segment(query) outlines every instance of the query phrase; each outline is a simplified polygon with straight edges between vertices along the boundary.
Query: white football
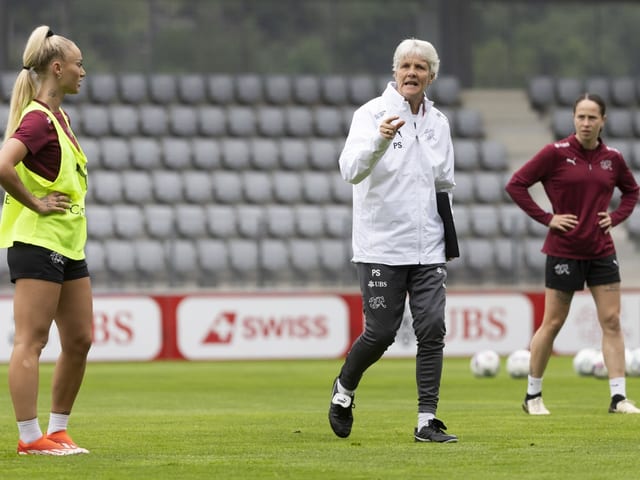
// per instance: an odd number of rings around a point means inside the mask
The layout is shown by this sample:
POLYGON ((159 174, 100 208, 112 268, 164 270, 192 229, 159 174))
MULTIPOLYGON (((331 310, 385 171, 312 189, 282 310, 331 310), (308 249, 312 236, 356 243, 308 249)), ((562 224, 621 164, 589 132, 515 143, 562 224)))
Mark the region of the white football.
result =
POLYGON ((598 354, 598 350, 593 348, 583 348, 577 352, 573 359, 573 367, 575 372, 580 375, 585 376, 593 375, 594 367, 594 363, 596 358, 598 354))
POLYGON ((627 375, 632 376, 640 376, 640 347, 631 350, 627 365, 627 375))
POLYGON ((476 353, 471 357, 470 367, 473 374, 477 377, 494 377, 499 372, 500 364, 500 357, 494 350, 484 350, 476 353))
POLYGON ((593 373, 594 377, 602 379, 608 378, 608 370, 605 363, 603 355, 601 351, 599 351, 594 360, 594 364, 593 373))
POLYGON ((507 371, 512 378, 520 378, 527 377, 529 372, 530 352, 524 349, 520 349, 514 351, 508 356, 506 366, 507 371))

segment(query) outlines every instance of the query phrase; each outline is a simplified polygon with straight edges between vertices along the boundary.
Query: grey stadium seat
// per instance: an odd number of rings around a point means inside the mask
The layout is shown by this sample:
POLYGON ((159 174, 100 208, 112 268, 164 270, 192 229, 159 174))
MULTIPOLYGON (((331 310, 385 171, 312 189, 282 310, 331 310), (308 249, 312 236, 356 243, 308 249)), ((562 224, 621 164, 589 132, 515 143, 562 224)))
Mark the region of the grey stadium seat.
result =
POLYGON ((199 265, 203 275, 201 282, 205 284, 216 284, 227 277, 229 268, 228 251, 226 242, 222 240, 205 238, 200 238, 195 240, 195 246, 199 265))
POLYGON ((296 228, 298 236, 309 238, 316 238, 328 236, 325 227, 325 214, 323 208, 318 205, 306 205, 296 205, 293 211, 294 212, 296 228))
POLYGON ((545 256, 541 251, 542 243, 542 239, 538 238, 534 239, 525 239, 523 246, 523 253, 524 263, 528 270, 531 277, 538 277, 543 278, 545 267, 545 256))
POLYGON ((130 105, 117 104, 109 106, 109 120, 112 132, 115 135, 123 137, 130 137, 139 135, 140 131, 140 113, 137 107, 130 105))
POLYGON ((584 91, 584 84, 581 79, 569 77, 561 77, 556 79, 555 92, 556 104, 563 107, 572 107, 575 101, 584 91))
POLYGON ((252 105, 263 102, 263 90, 262 79, 260 75, 248 73, 243 74, 238 74, 235 78, 234 84, 235 86, 235 98, 238 103, 248 105, 252 105))
POLYGON ((474 139, 455 138, 453 141, 455 160, 455 166, 457 171, 474 171, 480 167, 480 149, 478 141, 474 139))
POLYGON ((329 105, 340 106, 349 103, 349 93, 346 78, 342 75, 328 75, 320 78, 320 85, 323 102, 329 105))
POLYGON ((212 103, 220 105, 227 105, 235 102, 234 81, 233 77, 228 74, 211 74, 206 79, 206 85, 209 99, 212 103))
POLYGON ((508 169, 508 159, 506 146, 502 143, 496 140, 491 140, 489 139, 480 141, 480 162, 482 167, 487 170, 496 171, 504 171, 508 169))
POLYGON ((444 75, 437 78, 431 87, 431 99, 435 102, 436 106, 440 105, 445 106, 459 106, 461 102, 461 93, 462 91, 459 79, 457 77, 449 75, 444 75))
POLYGON ((611 101, 613 105, 625 108, 635 107, 637 103, 637 98, 636 86, 634 78, 629 76, 617 77, 611 80, 611 101))
POLYGON ((82 130, 85 136, 96 137, 108 136, 111 132, 110 127, 108 107, 100 105, 86 104, 81 107, 82 123, 82 130))
POLYGON ((633 158, 633 148, 634 140, 626 138, 612 138, 606 140, 606 145, 611 148, 618 150, 625 160, 628 165, 631 166, 633 158))
POLYGON ((168 246, 169 253, 168 258, 168 264, 173 279, 176 277, 181 280, 185 280, 191 282, 198 282, 200 275, 198 264, 198 256, 193 240, 179 239, 171 242, 168 246))
POLYGON ((118 83, 116 76, 111 74, 94 74, 87 77, 89 90, 89 99, 94 103, 107 104, 119 102, 118 83))
POLYGON ((95 205, 89 205, 86 210, 87 222, 87 234, 89 239, 101 240, 113 237, 115 233, 113 217, 113 212, 111 206, 95 205))
POLYGON ((168 110, 169 126, 171 133, 177 136, 186 137, 193 137, 199 135, 199 129, 197 113, 196 109, 192 106, 176 105, 171 105, 168 110))
POLYGON ((287 206, 271 205, 266 207, 265 213, 266 221, 266 233, 269 237, 278 238, 287 238, 295 235, 296 227, 295 228, 296 223, 293 209, 287 206))
POLYGON ((146 231, 150 237, 163 240, 174 238, 176 234, 175 219, 175 213, 173 207, 168 205, 147 204, 143 206, 143 212, 145 220, 146 231))
POLYGON ((311 110, 307 107, 297 106, 285 107, 285 126, 287 134, 292 137, 308 137, 313 135, 313 118, 311 110))
POLYGON ((111 171, 100 170, 91 174, 91 188, 93 191, 93 196, 96 202, 108 205, 111 205, 121 201, 122 195, 122 181, 121 183, 120 173, 111 171))
POLYGON ((340 204, 350 205, 352 201, 353 189, 353 185, 343 179, 338 171, 334 171, 329 173, 330 177, 330 181, 333 201, 340 204))
POLYGON ((174 170, 183 170, 191 167, 191 142, 184 138, 166 137, 161 138, 161 147, 163 154, 164 165, 169 169, 174 170))
POLYGON ((106 169, 119 171, 127 169, 131 167, 130 148, 129 143, 126 139, 119 137, 103 137, 99 139, 100 149, 102 152, 102 167, 106 169))
POLYGON ((290 205, 302 202, 302 190, 299 173, 286 171, 274 171, 272 181, 274 200, 277 202, 290 205))
POLYGON ((471 221, 470 206, 461 204, 454 204, 453 208, 453 212, 454 222, 456 230, 457 236, 461 239, 470 236, 472 231, 471 226, 471 221))
POLYGON ((292 94, 294 102, 300 105, 315 105, 321 101, 320 81, 316 75, 300 75, 292 77, 292 94))
POLYGON ((502 200, 504 191, 503 178, 500 173, 484 171, 486 172, 479 172, 474 175, 474 185, 475 199, 482 203, 498 203, 502 200))
POLYGON ((274 74, 268 74, 263 77, 264 95, 265 99, 268 103, 276 105, 283 105, 289 103, 292 97, 291 90, 291 79, 288 75, 274 74))
POLYGON ((135 262, 136 255, 134 250, 131 246, 130 241, 118 239, 107 239, 103 241, 105 253, 105 261, 106 267, 110 274, 110 278, 120 281, 126 280, 131 281, 137 277, 135 262))
POLYGON ((115 233, 117 237, 125 239, 133 239, 142 237, 144 233, 144 228, 145 224, 144 219, 144 215, 140 207, 135 205, 127 205, 119 204, 112 207, 113 209, 113 220, 115 233))
POLYGON ((282 138, 280 144, 280 161, 283 169, 292 170, 304 170, 309 168, 309 156, 307 144, 304 140, 295 138, 282 138))
POLYGON ((281 239, 265 239, 259 243, 259 256, 258 260, 261 274, 263 280, 274 281, 288 279, 291 275, 291 269, 289 257, 289 248, 287 243, 281 239))
POLYGON ((331 139, 317 138, 311 138, 308 143, 309 157, 309 163, 310 167, 316 170, 336 170, 338 167, 338 160, 339 154, 336 142, 331 139))
POLYGON ((240 276, 239 280, 243 280, 255 275, 258 267, 258 246, 256 242, 252 240, 240 239, 228 239, 227 246, 229 255, 230 265, 235 273, 240 276))
POLYGON ((271 106, 257 106, 256 113, 257 131, 260 135, 268 137, 282 137, 285 132, 285 116, 283 107, 277 106, 271 106))
POLYGON ((358 106, 362 105, 382 93, 379 89, 379 87, 373 77, 369 75, 355 75, 347 77, 347 83, 350 101, 353 105, 358 106))
POLYGON ((123 74, 118 77, 119 92, 122 102, 137 105, 146 102, 148 98, 147 82, 146 75, 139 73, 126 73, 128 74, 123 74))
POLYGON ((545 112, 555 104, 555 84, 554 80, 551 76, 543 75, 535 76, 530 79, 527 86, 527 93, 530 105, 535 110, 539 112, 545 112))
POLYGON ((249 142, 251 162, 252 166, 258 170, 269 171, 277 170, 279 167, 279 148, 275 139, 265 138, 252 138, 249 142))
POLYGON ((289 247, 291 263, 293 268, 303 280, 311 278, 323 278, 319 269, 320 261, 318 247, 314 240, 306 239, 296 239, 294 238, 289 240, 289 247))
POLYGON ((221 154, 219 142, 213 139, 203 138, 192 138, 192 147, 193 163, 195 168, 208 171, 215 170, 221 168, 221 154))
POLYGON ((499 218, 497 208, 493 205, 486 205, 478 204, 469 206, 471 230, 472 235, 483 238, 490 238, 499 234, 499 218))
POLYGON ((156 169, 161 168, 162 164, 160 144, 157 139, 148 137, 135 137, 130 139, 131 164, 136 169, 150 171, 156 169))
POLYGON ((123 188, 123 196, 126 201, 138 205, 145 205, 154 202, 153 188, 151 176, 150 172, 139 170, 130 170, 122 172, 121 176, 123 188))
POLYGON ((149 86, 149 97, 151 101, 160 104, 165 104, 174 103, 177 99, 177 85, 176 76, 169 74, 155 73, 151 73, 148 78, 149 86))
POLYGON ((498 214, 500 222, 500 231, 502 236, 518 239, 526 234, 527 224, 526 220, 527 216, 516 204, 501 204, 498 208, 498 214))
POLYGON ((315 127, 315 132, 318 136, 325 137, 333 137, 342 136, 347 133, 343 123, 343 116, 341 111, 336 107, 320 106, 313 109, 313 119, 315 127))
POLYGON ((198 74, 182 74, 177 77, 177 94, 178 98, 182 103, 190 105, 200 104, 207 101, 207 93, 203 76, 198 74))
POLYGON ((466 266, 476 275, 486 277, 492 270, 495 266, 495 252, 492 239, 468 238, 464 240, 466 249, 465 262, 466 266))
POLYGON ((633 116, 630 109, 622 108, 613 108, 606 111, 607 118, 605 124, 605 131, 608 136, 619 138, 629 138, 634 136, 633 121, 633 116))
POLYGON ((219 137, 227 135, 227 119, 225 110, 221 107, 217 106, 202 105, 197 108, 198 127, 200 134, 206 137, 219 137))
POLYGON ((140 130, 143 135, 158 137, 167 135, 169 127, 169 120, 167 110, 163 105, 143 105, 139 107, 140 125, 140 130))
POLYGON ((556 140, 564 138, 570 135, 575 131, 573 121, 573 115, 572 108, 557 108, 551 114, 551 127, 554 137, 556 140))
POLYGON ((182 179, 179 172, 176 172, 164 170, 155 170, 151 172, 154 195, 158 202, 173 205, 183 200, 183 190, 182 179))
POLYGON ((589 93, 598 95, 604 100, 606 104, 610 103, 611 94, 611 90, 610 81, 608 77, 601 76, 587 77, 584 82, 585 84, 584 90, 589 93))
POLYGON ((534 238, 544 238, 548 233, 549 227, 527 216, 525 220, 528 236, 534 238))
POLYGON ((233 105, 228 107, 226 113, 228 131, 229 135, 241 137, 254 136, 257 132, 255 114, 251 107, 233 105))
POLYGON ((473 173, 463 171, 455 173, 455 181, 456 185, 453 191, 453 198, 455 203, 469 204, 475 201, 475 196, 474 185, 475 181, 473 173))
POLYGON ((455 126, 453 130, 455 136, 466 138, 482 138, 484 135, 484 126, 482 117, 480 112, 477 110, 466 108, 457 108, 455 115, 455 121, 453 122, 455 126))
POLYGON ((330 275, 345 279, 349 277, 349 273, 353 270, 350 260, 350 244, 340 239, 328 239, 324 238, 319 240, 318 245, 320 266, 330 275))
POLYGON ((196 204, 206 204, 212 201, 214 197, 213 192, 213 183, 211 175, 209 172, 203 172, 195 170, 185 170, 181 172, 183 178, 184 192, 185 201, 196 204))
POLYGON ((302 173, 302 181, 303 195, 307 202, 314 204, 331 203, 331 194, 329 176, 326 172, 306 171, 302 173))
MULTIPOLYGON (((107 274, 106 261, 106 256, 103 244, 101 240, 95 240, 89 239, 86 244, 85 249, 86 258, 91 278, 94 283, 106 281, 107 274)), ((0 259, 0 265, 6 265, 6 249, 2 249, 0 253, 4 258, 0 259)), ((8 277, 8 267, 7 270, 4 276, 8 277)))
POLYGON ((221 140, 222 158, 222 163, 225 168, 238 171, 251 169, 251 159, 249 146, 245 139, 235 138, 226 138, 221 140))
POLYGON ((327 237, 338 238, 349 238, 351 235, 351 227, 352 208, 347 206, 330 204, 322 207, 324 212, 325 231, 327 237))
POLYGON ((210 235, 216 238, 220 238, 222 239, 236 237, 239 235, 237 228, 235 210, 233 206, 221 205, 207 205, 205 208, 206 221, 210 235))
POLYGON ((237 204, 244 201, 242 189, 242 180, 239 172, 231 171, 218 171, 213 174, 214 191, 217 201, 223 204, 237 204))
POLYGON ((133 241, 133 248, 135 252, 135 264, 142 281, 150 284, 154 282, 165 281, 168 279, 167 254, 165 244, 159 241, 151 239, 137 239, 133 241))
MULTIPOLYGON (((103 158, 102 154, 101 143, 98 139, 86 137, 78 137, 78 140, 81 147, 87 158, 89 170, 92 172, 103 167, 102 162, 103 158)), ((2 133, 3 128, 0 123, 0 133, 2 133)), ((2 108, 0 105, 0 115, 2 115, 2 108)))
POLYGON ((236 206, 236 213, 237 217, 236 224, 238 229, 238 233, 243 237, 254 239, 263 238, 266 232, 266 224, 264 212, 264 208, 262 206, 241 204, 236 206))
POLYGON ((246 172, 242 172, 242 179, 244 198, 246 202, 250 203, 263 205, 271 202, 273 198, 272 190, 271 177, 268 172, 244 171, 246 172))
POLYGON ((0 75, 0 97, 4 103, 9 103, 13 89, 14 84, 16 80, 18 73, 11 71, 6 72, 2 72, 0 75))
POLYGON ((188 204, 179 204, 181 203, 175 205, 174 209, 175 213, 175 219, 176 231, 180 236, 191 239, 205 237, 207 233, 207 227, 204 207, 200 205, 188 204))

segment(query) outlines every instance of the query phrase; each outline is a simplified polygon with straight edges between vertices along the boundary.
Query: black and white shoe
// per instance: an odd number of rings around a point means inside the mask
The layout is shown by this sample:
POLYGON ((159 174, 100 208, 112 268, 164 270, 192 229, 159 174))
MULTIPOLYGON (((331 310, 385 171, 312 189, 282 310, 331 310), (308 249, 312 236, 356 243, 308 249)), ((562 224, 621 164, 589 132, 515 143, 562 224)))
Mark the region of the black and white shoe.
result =
POLYGON ((458 441, 458 437, 452 434, 445 433, 446 428, 445 423, 435 418, 430 420, 428 424, 419 430, 416 428, 414 431, 414 435, 415 441, 422 442, 454 443, 458 441))
POLYGON ((349 436, 351 432, 353 421, 353 417, 352 410, 355 406, 353 402, 354 398, 354 395, 348 395, 339 393, 337 388, 338 378, 336 378, 333 385, 329 412, 328 416, 331 427, 333 431, 338 437, 345 438, 349 436))

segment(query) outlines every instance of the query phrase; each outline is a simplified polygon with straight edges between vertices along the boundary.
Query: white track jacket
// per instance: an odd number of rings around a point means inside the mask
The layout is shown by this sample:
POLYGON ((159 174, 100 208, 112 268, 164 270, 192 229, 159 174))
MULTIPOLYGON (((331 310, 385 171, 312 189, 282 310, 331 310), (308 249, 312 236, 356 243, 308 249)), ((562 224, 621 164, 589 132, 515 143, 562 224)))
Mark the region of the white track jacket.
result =
POLYGON ((352 231, 353 261, 391 265, 445 264, 444 233, 442 221, 437 211, 436 192, 445 191, 450 195, 454 187, 454 154, 448 119, 425 96, 424 111, 413 117, 409 104, 396 90, 394 82, 390 82, 381 96, 371 100, 355 111, 345 145, 339 159, 339 164, 342 177, 353 185, 353 227, 352 231), (406 123, 398 131, 394 139, 388 140, 379 135, 379 127, 383 120, 392 115, 397 115, 406 123))

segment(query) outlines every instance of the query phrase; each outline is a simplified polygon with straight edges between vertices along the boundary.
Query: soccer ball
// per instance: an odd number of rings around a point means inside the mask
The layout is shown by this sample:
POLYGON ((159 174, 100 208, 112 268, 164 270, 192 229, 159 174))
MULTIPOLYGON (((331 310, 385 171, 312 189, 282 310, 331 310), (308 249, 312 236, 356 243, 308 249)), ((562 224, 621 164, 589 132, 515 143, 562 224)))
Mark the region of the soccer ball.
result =
POLYGON ((573 359, 573 366, 574 370, 578 375, 585 376, 593 375, 594 369, 594 362, 598 354, 598 350, 591 348, 583 348, 577 352, 573 359))
POLYGON ((630 351, 630 355, 625 359, 627 360, 626 367, 626 371, 627 375, 632 376, 640 376, 640 348, 635 348, 630 351))
POLYGON ((520 349, 513 352, 508 356, 506 365, 507 371, 512 378, 522 378, 528 376, 529 370, 530 353, 528 350, 520 349))
POLYGON ((472 356, 470 366, 472 373, 477 377, 494 377, 498 373, 500 365, 500 357, 494 350, 484 350, 478 352, 472 356))
POLYGON ((599 350, 594 360, 594 364, 593 373, 594 377, 602 379, 608 378, 608 370, 606 366, 602 352, 599 350))

